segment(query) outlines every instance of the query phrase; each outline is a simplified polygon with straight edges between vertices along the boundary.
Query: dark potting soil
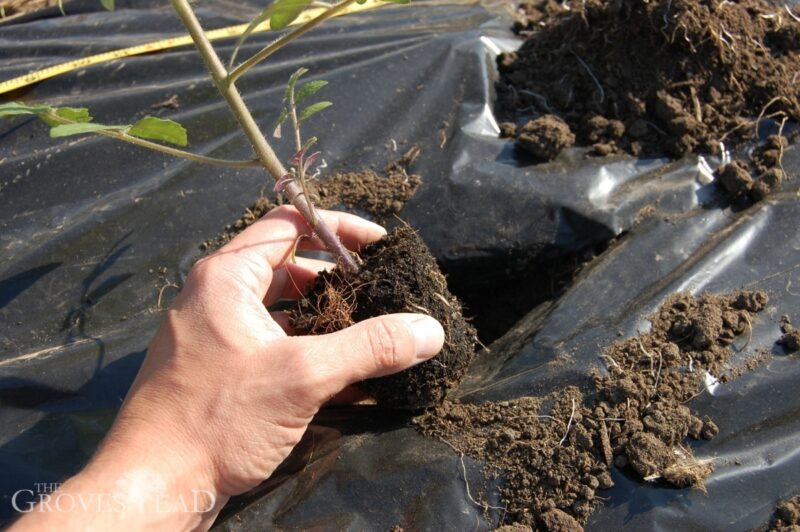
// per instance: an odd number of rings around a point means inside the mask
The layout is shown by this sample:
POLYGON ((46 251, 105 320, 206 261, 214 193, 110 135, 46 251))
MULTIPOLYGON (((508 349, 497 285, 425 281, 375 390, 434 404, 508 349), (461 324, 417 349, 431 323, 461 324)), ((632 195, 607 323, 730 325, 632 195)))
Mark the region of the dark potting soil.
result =
POLYGON ((362 382, 360 387, 376 399, 378 404, 392 408, 417 409, 441 403, 449 390, 459 383, 475 355, 476 331, 463 317, 460 302, 449 292, 446 282, 434 258, 418 234, 409 227, 401 226, 379 241, 364 248, 360 253, 363 263, 358 274, 345 278, 338 269, 320 274, 314 286, 292 314, 292 324, 297 334, 322 334, 335 331, 371 317, 398 312, 424 313, 437 319, 443 326, 445 333, 445 344, 441 353, 434 358, 401 373, 362 382))
MULTIPOLYGON (((405 204, 414 194, 423 180, 419 175, 408 173, 409 167, 419 155, 419 148, 415 146, 410 149, 398 160, 387 165, 383 176, 370 169, 366 169, 356 172, 336 172, 318 181, 309 182, 314 203, 318 208, 327 209, 341 206, 362 211, 379 223, 385 223, 393 214, 398 214, 405 204)), ((277 205, 273 200, 260 196, 253 204, 248 207, 236 221, 226 226, 221 233, 203 242, 200 247, 203 251, 211 252, 222 246, 277 205)))
POLYGON ((800 69, 800 23, 790 7, 761 0, 724 1, 716 0, 625 0, 573 2, 569 11, 548 0, 522 1, 514 27, 528 38, 518 51, 499 55, 500 79, 497 84, 499 115, 513 121, 519 117, 553 115, 565 120, 581 145, 591 146, 598 156, 621 151, 636 155, 670 155, 678 157, 691 152, 719 153, 721 141, 728 146, 753 138, 760 117, 800 119, 800 96, 797 74, 800 69))
POLYGON ((779 502, 776 507, 775 514, 769 526, 769 531, 780 532, 797 532, 800 528, 800 494, 787 500, 779 502))
POLYGON ((729 347, 736 337, 748 332, 756 313, 763 309, 768 299, 764 292, 739 291, 723 295, 673 294, 650 319, 652 326, 650 332, 611 345, 600 354, 606 370, 589 370, 584 383, 544 397, 529 397, 477 405, 449 401, 413 419, 422 434, 440 439, 457 451, 485 462, 487 474, 503 478, 499 489, 503 498, 505 523, 526 525, 543 530, 576 530, 602 502, 597 491, 613 486, 609 468, 616 466, 644 480, 705 490, 704 481, 713 471, 713 461, 695 458, 686 439, 711 439, 720 431, 714 421, 691 411, 686 403, 703 392, 707 379, 726 381, 759 364, 747 362, 741 367, 730 367, 732 351, 729 347))

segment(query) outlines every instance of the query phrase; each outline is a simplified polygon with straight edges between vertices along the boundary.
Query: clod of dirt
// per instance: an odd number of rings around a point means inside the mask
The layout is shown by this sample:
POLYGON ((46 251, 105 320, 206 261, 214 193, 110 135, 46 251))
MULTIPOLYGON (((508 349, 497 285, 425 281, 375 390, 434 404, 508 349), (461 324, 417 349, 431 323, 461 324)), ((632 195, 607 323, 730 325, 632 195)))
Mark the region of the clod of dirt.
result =
POLYGON ((757 173, 763 173, 777 166, 781 165, 784 150, 789 147, 789 142, 786 136, 780 135, 769 135, 764 143, 754 149, 751 159, 751 161, 757 173))
POLYGON ((776 506, 775 514, 770 524, 769 530, 777 532, 797 532, 800 528, 800 494, 787 500, 779 502, 776 506))
POLYGON ((499 124, 500 134, 500 138, 515 138, 517 131, 517 126, 512 122, 504 122, 499 124))
POLYGON ((732 352, 729 347, 735 337, 748 331, 755 313, 763 309, 769 300, 764 292, 738 291, 723 295, 704 294, 698 297, 684 294, 671 295, 650 318, 651 332, 610 345, 600 354, 607 371, 590 370, 591 391, 584 394, 573 386, 545 397, 527 397, 478 405, 448 402, 414 419, 414 423, 423 434, 440 439, 458 451, 483 461, 487 474, 504 478, 499 488, 505 504, 504 521, 546 530, 566 513, 579 527, 602 502, 596 491, 614 486, 609 471, 613 464, 649 481, 705 490, 705 481, 713 471, 712 461, 694 458, 686 439, 711 439, 721 430, 708 416, 700 417, 685 404, 704 390, 707 376, 729 381, 745 370, 728 368, 732 352))
POLYGON ((553 160, 563 149, 575 144, 575 136, 564 121, 554 115, 545 115, 524 125, 521 129, 517 139, 518 146, 535 157, 543 161, 553 160))
POLYGON ((777 190, 784 178, 784 174, 782 170, 778 168, 772 168, 759 175, 753 185, 750 194, 751 198, 755 201, 760 201, 770 194, 777 190))
POLYGON ((737 200, 747 198, 755 202, 762 200, 772 193, 778 190, 785 177, 782 167, 783 150, 788 146, 788 139, 781 135, 770 135, 764 142, 755 148, 748 161, 739 159, 721 166, 715 171, 716 181, 718 185, 727 196, 733 200, 737 200), (757 176, 754 180, 753 175, 757 176))
POLYGON ((794 76, 800 69, 799 20, 789 16, 775 16, 783 7, 763 0, 722 1, 716 0, 633 0, 572 2, 569 9, 549 9, 550 2, 535 1, 521 5, 517 29, 525 29, 526 41, 516 53, 499 55, 498 106, 502 119, 510 120, 535 115, 558 115, 577 135, 578 144, 595 147, 594 152, 603 154, 623 151, 635 155, 682 155, 693 152, 719 153, 721 141, 729 146, 753 138, 759 117, 800 119, 800 96, 794 76), (622 123, 624 130, 602 126, 603 121, 622 123), (523 19, 528 11, 534 19, 523 19))
POLYGON ((800 330, 796 329, 785 333, 778 341, 788 353, 793 353, 800 350, 800 330))
POLYGON ((734 198, 745 195, 749 191, 753 184, 746 162, 735 160, 730 163, 721 166, 716 170, 715 175, 724 191, 734 198))
POLYGON ((476 331, 462 316, 461 304, 447 289, 446 281, 429 250, 417 233, 408 227, 399 227, 379 241, 368 246, 360 252, 363 263, 358 274, 345 278, 338 269, 318 275, 315 286, 292 314, 293 327, 298 334, 322 334, 332 332, 371 317, 398 312, 424 313, 436 318, 445 329, 445 344, 441 353, 432 359, 400 373, 363 382, 359 386, 375 398, 379 404, 387 407, 413 410, 440 404, 449 390, 459 383, 475 354, 476 331))
POLYGON ((781 329, 784 334, 778 341, 779 344, 783 346, 787 353, 793 353, 800 350, 800 330, 794 328, 792 325, 788 316, 783 316, 781 319, 781 329))
POLYGON ((583 528, 578 521, 568 514, 558 509, 553 509, 545 512, 541 515, 541 524, 544 531, 561 532, 583 531, 583 528))

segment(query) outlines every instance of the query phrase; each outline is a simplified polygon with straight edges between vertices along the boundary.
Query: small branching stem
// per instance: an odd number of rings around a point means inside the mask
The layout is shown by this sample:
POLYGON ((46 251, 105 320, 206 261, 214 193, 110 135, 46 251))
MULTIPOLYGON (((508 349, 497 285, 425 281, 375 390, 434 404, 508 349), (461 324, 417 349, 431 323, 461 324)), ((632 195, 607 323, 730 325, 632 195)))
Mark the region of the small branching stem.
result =
MULTIPOLYGON (((295 96, 295 86, 289 87, 289 113, 292 124, 296 149, 299 154, 299 161, 296 168, 297 172, 297 178, 303 194, 306 198, 310 198, 309 192, 306 181, 305 171, 304 154, 302 154, 303 147, 300 130, 300 124, 298 120, 295 96)), ((311 211, 312 220, 316 221, 317 217, 312 203, 309 199, 308 203, 311 211)))
MULTIPOLYGON (((288 172, 262 133, 233 82, 228 82, 228 74, 222 62, 207 37, 188 0, 171 0, 173 6, 192 38, 212 77, 217 88, 226 101, 253 147, 255 152, 265 169, 278 181, 288 172)), ((321 218, 315 219, 309 199, 295 182, 289 181, 283 190, 287 198, 305 218, 310 227, 345 271, 351 274, 359 270, 358 265, 339 239, 321 218)))
MULTIPOLYGON (((109 130, 98 130, 95 134, 111 138, 132 144, 177 157, 205 164, 234 168, 249 168, 261 166, 261 162, 257 159, 249 160, 231 160, 215 158, 197 154, 156 143, 127 134, 123 131, 109 130)), ((63 117, 52 112, 42 113, 42 116, 53 122, 60 124, 76 124, 77 122, 63 117)))
POLYGON ((227 84, 232 85, 242 75, 256 65, 290 42, 303 35, 323 22, 337 15, 357 1, 355 0, 345 0, 342 2, 332 6, 318 16, 299 26, 295 29, 286 33, 232 70, 226 77, 227 84))

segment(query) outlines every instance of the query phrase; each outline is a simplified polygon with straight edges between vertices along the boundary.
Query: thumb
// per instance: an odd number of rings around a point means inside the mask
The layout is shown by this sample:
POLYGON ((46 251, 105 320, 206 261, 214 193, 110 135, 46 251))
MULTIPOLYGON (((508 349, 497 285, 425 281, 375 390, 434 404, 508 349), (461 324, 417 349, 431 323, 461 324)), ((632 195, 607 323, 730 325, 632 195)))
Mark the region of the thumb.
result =
POLYGON ((312 367, 324 374, 324 381, 332 386, 330 393, 335 393, 349 385, 369 378, 378 377, 401 371, 431 358, 441 350, 444 342, 444 332, 440 322, 426 315, 406 313, 386 315, 366 320, 334 333, 312 337, 295 337, 311 344, 304 350, 312 367))

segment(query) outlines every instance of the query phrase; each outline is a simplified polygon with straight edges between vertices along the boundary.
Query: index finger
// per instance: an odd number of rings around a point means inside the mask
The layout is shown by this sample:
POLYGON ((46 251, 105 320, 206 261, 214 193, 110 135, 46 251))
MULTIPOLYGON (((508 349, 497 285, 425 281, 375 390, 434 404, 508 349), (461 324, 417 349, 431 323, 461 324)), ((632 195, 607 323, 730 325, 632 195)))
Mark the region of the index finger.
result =
MULTIPOLYGON (((298 239, 302 236, 312 237, 313 231, 300 213, 293 206, 283 205, 272 210, 233 239, 219 250, 220 253, 245 251, 255 253, 265 259, 271 268, 275 269, 285 263, 295 248, 298 239)), ((340 239, 347 249, 356 251, 365 245, 382 237, 387 233, 384 228, 360 217, 347 213, 316 209, 316 213, 340 239)), ((303 248, 311 246, 317 249, 324 249, 323 244, 315 237, 303 242, 303 248)))

